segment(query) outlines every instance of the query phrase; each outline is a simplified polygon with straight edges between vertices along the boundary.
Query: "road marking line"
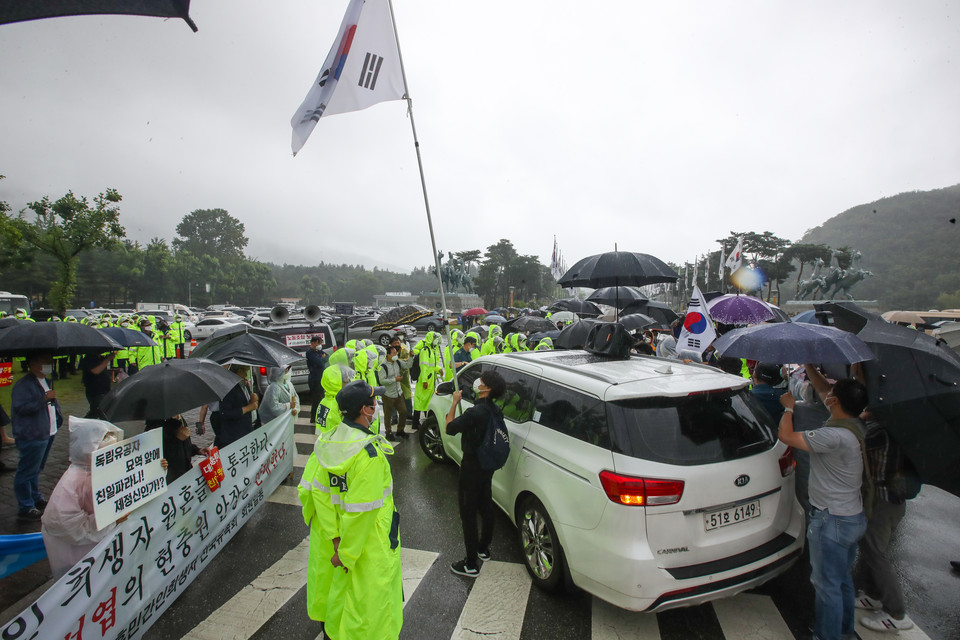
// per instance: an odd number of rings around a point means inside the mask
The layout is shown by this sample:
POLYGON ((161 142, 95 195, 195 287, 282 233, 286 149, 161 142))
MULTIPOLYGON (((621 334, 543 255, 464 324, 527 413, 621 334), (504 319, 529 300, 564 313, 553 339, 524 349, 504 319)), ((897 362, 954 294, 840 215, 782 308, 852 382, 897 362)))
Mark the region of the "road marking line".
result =
POLYGON ((275 491, 267 500, 267 502, 290 505, 300 507, 302 506, 300 502, 297 487, 293 486, 278 485, 277 489, 275 491))
POLYGON ((294 433, 295 443, 299 443, 312 445, 316 444, 317 436, 313 434, 308 434, 294 433))
POLYGON ((408 603, 427 572, 438 557, 438 553, 406 548, 401 547, 401 558, 404 598, 404 607, 408 603))
POLYGON ((899 631, 896 635, 886 632, 877 632, 863 626, 859 621, 862 617, 871 613, 857 608, 856 613, 857 624, 855 626, 855 630, 862 640, 888 640, 892 637, 902 640, 930 640, 929 636, 916 625, 911 629, 899 631))
POLYGON ((279 610, 306 583, 308 563, 308 539, 306 538, 279 560, 183 637, 192 640, 246 640, 279 610))
POLYGON ((531 584, 531 579, 524 566, 519 564, 489 561, 483 563, 482 569, 467 599, 451 639, 456 640, 476 640, 482 638, 490 640, 519 640, 531 584))
POLYGON ((770 597, 761 595, 744 593, 731 598, 726 598, 713 601, 712 605, 725 637, 747 640, 793 640, 794 636, 770 597))
POLYGON ((619 608, 598 598, 592 598, 592 611, 591 636, 592 640, 621 640, 627 638, 642 640, 660 640, 661 636, 656 614, 650 613, 634 612, 619 608))

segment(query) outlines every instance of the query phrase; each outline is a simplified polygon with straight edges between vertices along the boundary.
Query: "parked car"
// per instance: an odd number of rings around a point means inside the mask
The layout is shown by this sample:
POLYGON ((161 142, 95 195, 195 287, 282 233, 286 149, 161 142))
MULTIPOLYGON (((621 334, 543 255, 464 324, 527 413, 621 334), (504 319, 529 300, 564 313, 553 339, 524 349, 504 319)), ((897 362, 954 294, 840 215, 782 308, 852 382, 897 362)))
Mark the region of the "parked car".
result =
POLYGON ((187 341, 193 339, 202 340, 208 338, 217 330, 227 325, 239 323, 241 319, 233 317, 214 317, 204 319, 195 324, 186 324, 184 328, 184 336, 187 341))
MULTIPOLYGON (((318 335, 321 340, 321 347, 328 355, 338 348, 337 342, 331 329, 326 323, 291 322, 284 324, 274 324, 270 326, 269 330, 277 333, 288 347, 304 354, 309 347, 313 336, 318 335)), ((305 358, 293 364, 291 370, 291 380, 298 393, 309 393, 307 364, 305 358)))
POLYGON ((348 330, 347 339, 370 339, 375 343, 386 347, 395 335, 401 335, 408 339, 416 336, 417 332, 416 328, 410 325, 401 325, 388 329, 384 329, 372 330, 377 323, 377 319, 373 317, 365 317, 355 321, 349 325, 348 330))
MULTIPOLYGON (((508 463, 493 475, 493 499, 517 527, 517 539, 534 583, 547 591, 561 589, 568 582, 619 607, 636 611, 656 611, 698 604, 751 589, 786 571, 800 555, 804 540, 804 515, 794 493, 794 452, 777 440, 777 427, 748 392, 746 380, 703 365, 689 365, 641 356, 612 360, 581 351, 546 351, 488 356, 469 363, 458 375, 465 410, 474 402, 472 383, 484 371, 493 369, 504 376, 508 390, 500 402, 512 442, 508 463)), ((419 435, 422 449, 433 461, 461 461, 460 437, 447 435, 441 427, 451 403, 452 381, 440 385, 419 435)))
POLYGON ((445 324, 445 319, 443 315, 439 313, 435 313, 431 315, 421 318, 411 323, 418 331, 428 332, 429 331, 440 331, 444 330, 445 324))

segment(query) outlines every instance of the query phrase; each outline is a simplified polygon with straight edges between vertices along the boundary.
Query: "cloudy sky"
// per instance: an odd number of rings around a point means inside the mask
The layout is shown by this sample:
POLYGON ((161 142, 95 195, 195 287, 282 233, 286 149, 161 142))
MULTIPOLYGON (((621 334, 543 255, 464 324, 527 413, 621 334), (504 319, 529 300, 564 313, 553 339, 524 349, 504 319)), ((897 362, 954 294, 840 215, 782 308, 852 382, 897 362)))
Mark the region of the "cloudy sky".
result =
MULTIPOLYGON (((960 1, 612 1, 608 2, 393 0, 439 249, 446 251, 485 248, 503 238, 549 265, 554 234, 568 262, 618 246, 679 262, 718 247, 714 240, 733 230, 772 231, 791 240, 849 207, 906 191, 932 189, 960 183, 960 1)), ((403 101, 322 119, 296 159, 290 153, 290 120, 323 64, 347 5, 347 0, 193 0, 191 11, 198 33, 179 20, 118 16, 61 18, 0 26, 0 175, 0 197, 18 209, 43 195, 94 194, 113 186, 124 196, 121 218, 131 239, 174 238, 176 223, 194 209, 222 207, 246 224, 251 258, 282 263, 350 262, 406 270, 433 262, 412 136, 403 101)))

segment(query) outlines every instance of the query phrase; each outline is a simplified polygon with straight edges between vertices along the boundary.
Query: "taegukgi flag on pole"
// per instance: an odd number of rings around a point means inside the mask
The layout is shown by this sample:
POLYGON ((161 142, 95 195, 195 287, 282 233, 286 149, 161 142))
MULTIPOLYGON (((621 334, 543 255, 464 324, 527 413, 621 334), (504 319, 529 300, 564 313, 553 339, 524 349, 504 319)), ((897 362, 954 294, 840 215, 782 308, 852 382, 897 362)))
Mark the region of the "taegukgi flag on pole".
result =
POLYGON ((334 43, 316 80, 292 120, 292 150, 295 155, 303 146, 321 117, 365 109, 380 102, 405 99, 405 92, 399 50, 388 0, 351 0, 334 43))
POLYGON ((731 253, 727 258, 725 265, 729 269, 731 274, 741 268, 743 258, 742 249, 743 237, 740 236, 735 247, 731 253))
POLYGON ((695 285, 677 344, 677 350, 678 354, 684 351, 692 351, 701 355, 717 337, 716 330, 699 287, 695 285))

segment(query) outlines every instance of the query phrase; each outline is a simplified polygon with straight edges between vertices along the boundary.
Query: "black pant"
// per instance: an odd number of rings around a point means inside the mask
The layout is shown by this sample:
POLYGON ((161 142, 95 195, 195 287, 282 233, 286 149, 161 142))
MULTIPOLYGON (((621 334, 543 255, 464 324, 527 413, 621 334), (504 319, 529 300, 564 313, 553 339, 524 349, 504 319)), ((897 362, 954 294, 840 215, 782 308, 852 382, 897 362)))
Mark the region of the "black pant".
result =
POLYGON ((322 385, 322 379, 315 380, 310 380, 308 384, 311 396, 311 406, 310 421, 315 422, 319 405, 324 396, 324 391, 322 385))
POLYGON ((477 567, 477 555, 478 549, 488 550, 493 538, 494 520, 494 513, 491 487, 493 471, 481 470, 474 457, 464 456, 459 476, 458 491, 458 501, 466 551, 466 562, 468 567, 477 567), (479 538, 478 537, 478 514, 480 519, 479 538))
POLYGON ((89 412, 83 417, 87 418, 102 419, 103 417, 99 407, 103 399, 108 394, 85 394, 89 405, 89 412))

